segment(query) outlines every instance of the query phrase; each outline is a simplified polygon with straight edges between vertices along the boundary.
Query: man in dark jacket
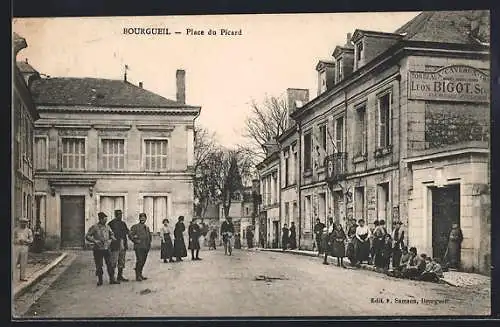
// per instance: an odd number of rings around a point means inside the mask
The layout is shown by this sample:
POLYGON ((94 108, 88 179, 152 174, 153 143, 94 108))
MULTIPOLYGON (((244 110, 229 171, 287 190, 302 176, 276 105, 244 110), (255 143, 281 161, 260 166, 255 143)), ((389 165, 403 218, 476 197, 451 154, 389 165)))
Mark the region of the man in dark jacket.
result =
POLYGON ((322 241, 322 237, 323 229, 326 227, 324 223, 321 222, 319 218, 317 220, 316 218, 316 223, 314 227, 314 233, 315 235, 318 252, 318 256, 319 255, 323 254, 322 241))
POLYGON ((151 233, 149 227, 145 224, 147 217, 145 213, 139 213, 139 223, 132 226, 130 230, 130 237, 134 244, 134 249, 136 256, 136 264, 135 268, 136 276, 136 281, 146 280, 148 278, 143 276, 143 268, 146 262, 149 251, 151 247, 151 239, 152 241, 151 233))
POLYGON ((129 230, 126 224, 122 219, 122 210, 115 210, 114 212, 115 218, 108 223, 109 226, 113 232, 116 239, 114 242, 113 240, 110 247, 111 253, 111 259, 113 268, 119 267, 118 268, 117 280, 126 282, 129 280, 123 277, 123 271, 125 264, 126 252, 128 248, 128 243, 127 239, 129 232, 129 230))
POLYGON ((188 228, 189 244, 188 248, 191 250, 192 260, 201 260, 199 257, 200 244, 199 239, 201 236, 201 231, 200 227, 197 223, 192 220, 188 228), (195 257, 195 253, 196 251, 196 255, 195 257))

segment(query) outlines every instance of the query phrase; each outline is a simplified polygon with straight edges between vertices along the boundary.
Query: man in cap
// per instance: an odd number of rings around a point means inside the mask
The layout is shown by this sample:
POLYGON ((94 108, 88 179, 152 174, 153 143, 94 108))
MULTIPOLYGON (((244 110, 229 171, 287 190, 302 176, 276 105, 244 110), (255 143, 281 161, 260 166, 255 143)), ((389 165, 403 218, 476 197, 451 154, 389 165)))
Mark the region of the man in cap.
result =
POLYGON ((143 276, 143 268, 146 262, 147 258, 151 245, 152 236, 149 227, 145 224, 147 217, 145 213, 139 213, 139 222, 131 227, 130 232, 130 237, 134 244, 134 249, 136 256, 136 264, 135 268, 136 276, 136 281, 146 280, 148 278, 143 276))
POLYGON ((128 248, 128 244, 127 237, 129 233, 129 230, 126 224, 122 219, 122 211, 118 209, 114 211, 115 218, 108 223, 109 226, 113 232, 116 240, 111 243, 111 256, 113 268, 119 267, 118 268, 117 280, 126 282, 129 280, 123 277, 123 270, 125 266, 125 262, 126 252, 128 248))
POLYGON ((120 284, 120 282, 115 280, 114 275, 114 269, 111 260, 110 246, 112 241, 116 240, 112 230, 106 223, 107 219, 107 215, 102 212, 98 212, 98 223, 91 226, 88 231, 85 238, 87 242, 93 245, 93 255, 96 267, 96 275, 98 278, 97 286, 101 286, 103 283, 103 259, 106 265, 109 278, 110 284, 120 284))
POLYGON ((16 261, 15 264, 19 263, 20 267, 20 281, 27 281, 25 273, 28 260, 28 250, 33 241, 33 234, 30 228, 27 227, 28 223, 28 219, 23 217, 18 220, 20 224, 14 230, 14 245, 15 255, 14 257, 16 261))

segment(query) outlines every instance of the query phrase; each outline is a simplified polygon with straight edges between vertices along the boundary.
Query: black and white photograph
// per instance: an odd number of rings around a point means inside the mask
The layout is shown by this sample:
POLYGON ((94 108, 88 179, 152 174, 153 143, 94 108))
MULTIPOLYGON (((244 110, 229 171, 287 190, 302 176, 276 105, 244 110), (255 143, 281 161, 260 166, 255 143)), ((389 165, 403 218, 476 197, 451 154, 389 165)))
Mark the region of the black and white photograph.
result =
POLYGON ((354 317, 487 316, 491 315, 491 203, 490 12, 486 10, 442 11, 81 17, 12 18, 11 198, 11 254, 12 320, 63 319, 212 317, 354 317))

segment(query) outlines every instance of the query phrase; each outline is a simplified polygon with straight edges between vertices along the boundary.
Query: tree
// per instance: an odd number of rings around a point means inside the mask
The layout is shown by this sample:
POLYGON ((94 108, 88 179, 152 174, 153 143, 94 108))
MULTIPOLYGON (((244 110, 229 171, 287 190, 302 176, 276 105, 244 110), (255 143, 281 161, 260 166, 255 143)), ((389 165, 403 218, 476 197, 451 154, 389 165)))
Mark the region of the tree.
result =
POLYGON ((213 154, 217 147, 215 134, 202 127, 195 127, 195 142, 194 146, 195 158, 195 164, 194 169, 195 173, 194 188, 195 201, 194 210, 197 217, 204 217, 209 204, 213 202, 216 196, 215 191, 211 184, 208 173, 212 164, 213 154))
POLYGON ((267 95, 262 104, 258 104, 255 100, 252 100, 251 107, 251 112, 245 121, 245 132, 244 136, 250 140, 252 145, 249 147, 248 151, 253 151, 253 154, 263 160, 267 154, 264 144, 273 141, 287 129, 288 113, 287 104, 285 99, 267 95))

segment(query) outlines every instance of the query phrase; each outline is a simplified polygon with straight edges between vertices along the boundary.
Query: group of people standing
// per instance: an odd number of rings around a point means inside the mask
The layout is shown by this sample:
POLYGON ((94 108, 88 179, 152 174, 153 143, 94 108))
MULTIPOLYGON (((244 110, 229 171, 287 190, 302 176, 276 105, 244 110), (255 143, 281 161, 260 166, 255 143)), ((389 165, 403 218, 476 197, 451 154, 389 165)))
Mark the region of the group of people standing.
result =
POLYGON ((296 249, 297 247, 297 238, 295 223, 293 222, 292 221, 289 229, 286 223, 283 225, 282 232, 282 248, 283 250, 292 249, 296 249))
MULTIPOLYGON (((387 231, 385 220, 375 221, 373 230, 368 227, 363 219, 351 219, 349 227, 346 234, 340 224, 334 223, 333 219, 329 217, 329 228, 317 218, 314 228, 318 255, 324 254, 323 264, 329 264, 326 258, 329 254, 337 258, 337 265, 344 267, 343 258, 347 256, 352 266, 358 267, 364 262, 374 265, 378 270, 387 272, 398 277, 436 281, 442 276, 443 272, 439 258, 431 258, 425 254, 417 255, 417 250, 414 246, 409 250, 405 243, 405 232, 402 227, 402 221, 396 221, 392 232, 387 231)), ((445 256, 451 268, 458 268, 460 259, 460 244, 463 240, 463 236, 458 224, 453 224, 449 237, 448 247, 445 256)))
MULTIPOLYGON (((123 275, 126 253, 128 249, 128 238, 133 242, 136 257, 135 276, 136 281, 141 281, 149 279, 142 274, 152 244, 152 233, 146 224, 147 216, 144 212, 139 214, 139 222, 129 229, 127 225, 122 219, 122 210, 114 210, 115 218, 107 224, 107 215, 102 212, 98 212, 98 222, 90 227, 85 237, 86 241, 92 245, 94 261, 96 266, 97 286, 101 286, 103 282, 103 264, 106 264, 110 284, 118 284, 129 281, 123 275), (116 277, 115 274, 116 268, 118 268, 116 277)), ((163 219, 163 226, 160 231, 161 237, 161 258, 165 262, 180 262, 187 254, 183 234, 185 230, 184 217, 180 215, 172 234, 168 219, 163 219), (176 261, 172 260, 175 256, 176 261), (173 242, 171 237, 173 233, 173 242)), ((199 257, 201 228, 192 220, 188 228, 189 242, 189 250, 191 248, 192 260, 201 260, 199 257)))

